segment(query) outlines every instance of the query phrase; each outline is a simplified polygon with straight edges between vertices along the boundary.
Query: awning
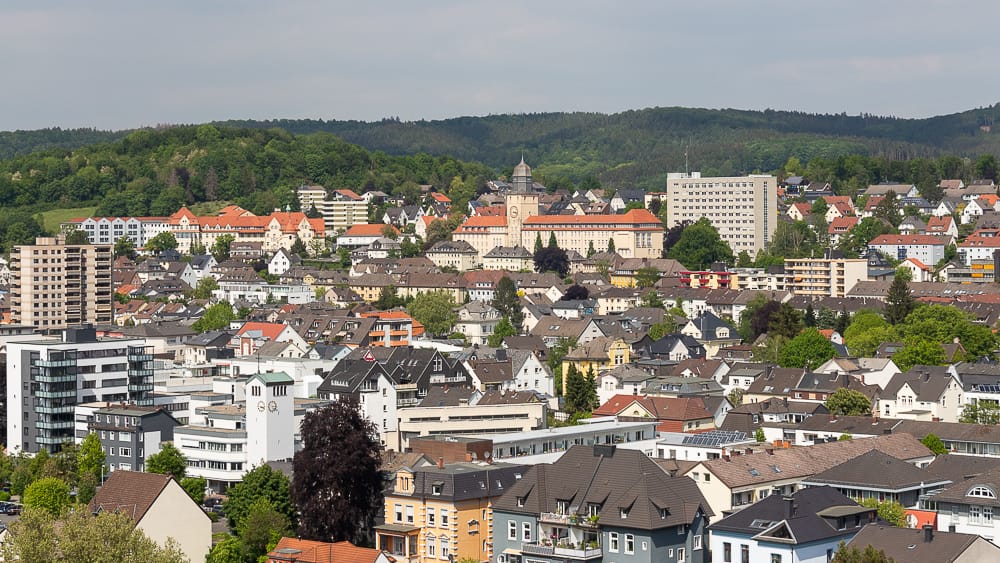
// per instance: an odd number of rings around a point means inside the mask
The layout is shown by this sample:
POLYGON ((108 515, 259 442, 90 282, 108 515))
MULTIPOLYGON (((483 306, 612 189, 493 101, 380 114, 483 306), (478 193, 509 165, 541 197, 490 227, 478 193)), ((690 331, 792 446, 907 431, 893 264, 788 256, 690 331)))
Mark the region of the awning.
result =
POLYGON ((506 555, 516 555, 520 556, 522 553, 521 551, 513 548, 505 548, 502 553, 506 555))

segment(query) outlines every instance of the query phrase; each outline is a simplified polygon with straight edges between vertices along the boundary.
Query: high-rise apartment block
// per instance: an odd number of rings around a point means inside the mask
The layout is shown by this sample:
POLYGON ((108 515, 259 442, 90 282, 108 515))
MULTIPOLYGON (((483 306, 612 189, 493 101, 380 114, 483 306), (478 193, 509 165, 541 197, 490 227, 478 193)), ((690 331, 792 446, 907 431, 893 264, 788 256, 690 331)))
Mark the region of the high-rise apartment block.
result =
POLYGON ((735 254, 745 251, 753 258, 760 250, 766 249, 772 238, 777 224, 777 178, 769 175, 753 175, 738 177, 702 177, 700 172, 669 173, 667 180, 667 226, 671 227, 705 218, 709 219, 718 232, 722 240, 728 243, 735 254))
POLYGON ((58 451, 64 442, 75 440, 74 408, 77 404, 100 402, 152 406, 153 374, 152 348, 142 339, 97 338, 95 328, 83 326, 64 330, 61 337, 40 337, 36 340, 8 341, 6 360, 8 414, 7 425, 8 447, 10 451, 36 453, 43 449, 53 452, 58 451))
POLYGON ((64 238, 37 238, 35 244, 14 247, 10 256, 11 280, 10 284, 11 306, 11 322, 31 326, 43 332, 57 330, 84 323, 111 323, 113 314, 113 293, 112 274, 113 254, 111 245, 95 244, 76 245, 66 244, 64 238))
POLYGON ((322 215, 326 231, 332 234, 345 231, 353 225, 358 224, 368 224, 368 204, 362 196, 349 189, 340 189, 328 191, 322 186, 314 185, 310 186, 304 185, 298 189, 297 193, 302 211, 307 212, 314 208, 322 215))

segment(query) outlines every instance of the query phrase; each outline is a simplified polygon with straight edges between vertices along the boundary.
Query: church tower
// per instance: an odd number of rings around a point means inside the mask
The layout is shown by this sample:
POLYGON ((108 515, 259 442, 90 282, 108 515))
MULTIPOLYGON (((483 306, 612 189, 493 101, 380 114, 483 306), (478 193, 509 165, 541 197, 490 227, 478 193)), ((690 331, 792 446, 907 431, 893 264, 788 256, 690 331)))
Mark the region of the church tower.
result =
POLYGON ((532 249, 534 241, 530 241, 526 244, 522 239, 522 226, 525 218, 539 215, 538 195, 532 190, 533 182, 531 174, 531 168, 524 162, 523 155, 520 162, 514 169, 511 180, 512 189, 506 196, 507 241, 505 245, 509 247, 520 246, 532 249))

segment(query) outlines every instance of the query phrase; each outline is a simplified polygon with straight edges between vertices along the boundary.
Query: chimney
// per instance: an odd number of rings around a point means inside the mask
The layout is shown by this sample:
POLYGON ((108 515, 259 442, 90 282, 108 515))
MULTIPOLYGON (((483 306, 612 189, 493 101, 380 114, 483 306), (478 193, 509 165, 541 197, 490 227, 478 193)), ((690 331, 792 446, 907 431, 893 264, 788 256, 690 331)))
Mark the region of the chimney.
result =
POLYGON ((886 428, 883 430, 883 434, 886 435, 891 435, 892 433, 892 428, 886 428))
POLYGON ((437 465, 439 469, 443 469, 444 467, 444 459, 443 457, 439 457, 437 463, 437 465))
POLYGON ((768 455, 773 455, 774 453, 774 452, 773 448, 769 448, 771 447, 765 449, 765 450, 768 455))
POLYGON ((466 462, 471 462, 473 461, 473 457, 471 452, 466 452, 465 456, 466 458, 466 462))
POLYGON ((784 504, 784 517, 786 520, 792 518, 794 514, 794 499, 791 497, 786 496, 781 498, 784 504))
POLYGON ((924 534, 924 543, 931 543, 933 540, 933 533, 934 529, 932 525, 926 524, 922 526, 924 534))

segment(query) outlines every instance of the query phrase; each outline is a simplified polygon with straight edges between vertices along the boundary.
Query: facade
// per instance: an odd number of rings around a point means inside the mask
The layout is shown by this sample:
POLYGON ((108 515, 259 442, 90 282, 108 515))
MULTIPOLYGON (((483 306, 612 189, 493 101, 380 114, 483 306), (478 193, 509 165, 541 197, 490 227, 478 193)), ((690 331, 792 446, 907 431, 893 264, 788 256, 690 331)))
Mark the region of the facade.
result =
POLYGON ((493 511, 494 531, 493 552, 504 555, 505 563, 553 563, 565 561, 670 562, 701 563, 708 560, 707 522, 712 513, 692 480, 671 477, 640 451, 618 449, 613 445, 573 446, 556 463, 535 465, 495 503, 493 511))
POLYGON ((528 270, 532 270, 534 262, 532 254, 525 248, 520 246, 508 247, 497 246, 491 249, 482 256, 482 265, 485 270, 501 270, 514 272, 528 270))
POLYGON ((460 272, 471 270, 476 267, 479 261, 477 251, 470 244, 460 241, 455 242, 451 241, 440 241, 434 245, 425 252, 425 256, 440 268, 450 267, 454 268, 460 272))
POLYGON ((51 331, 82 323, 111 323, 113 316, 112 245, 67 245, 64 238, 53 238, 37 238, 35 244, 14 247, 10 256, 10 306, 12 323, 32 326, 41 331, 51 331))
POLYGON ((93 328, 65 329, 61 339, 54 338, 7 343, 7 387, 9 391, 7 424, 8 448, 13 452, 37 453, 43 448, 54 454, 62 444, 75 439, 74 407, 80 403, 109 402, 146 406, 153 405, 153 364, 151 352, 142 339, 98 339, 93 328))
POLYGON ((951 241, 949 237, 932 235, 881 235, 870 241, 868 246, 869 252, 877 251, 895 260, 904 260, 908 258, 915 258, 924 264, 931 265, 938 264, 944 257, 945 248, 951 241))
POLYGON ((396 472, 392 488, 385 496, 385 524, 376 528, 379 548, 393 556, 414 563, 432 563, 469 558, 478 561, 494 561, 493 536, 494 531, 492 507, 496 500, 520 480, 527 468, 510 464, 489 464, 481 462, 462 462, 446 464, 441 460, 437 465, 417 468, 403 467, 396 472))
POLYGON ((91 217, 75 219, 63 226, 63 230, 74 228, 87 233, 91 243, 99 245, 114 245, 117 240, 124 236, 132 240, 136 248, 144 248, 148 240, 161 233, 169 230, 168 217, 91 217))
POLYGON ((274 212, 266 216, 258 216, 235 205, 225 207, 217 216, 196 216, 185 206, 168 217, 105 218, 97 222, 85 219, 75 219, 63 225, 63 229, 80 228, 89 234, 92 243, 113 245, 120 237, 129 236, 140 249, 139 240, 147 241, 162 232, 170 232, 176 237, 179 252, 191 253, 192 247, 198 243, 209 249, 221 235, 231 235, 235 242, 250 242, 261 243, 264 252, 274 252, 281 248, 289 250, 298 237, 311 252, 315 252, 313 241, 325 245, 326 230, 323 219, 310 219, 302 212, 274 212), (112 225, 110 237, 105 237, 97 226, 100 221, 107 221, 112 225), (113 225, 124 219, 123 228, 116 230, 113 225), (103 243, 107 238, 114 239, 103 243))
POLYGON ((205 512, 170 475, 117 470, 99 489, 89 505, 90 513, 107 512, 123 512, 135 521, 135 527, 160 546, 164 546, 172 539, 188 561, 203 561, 212 547, 212 536, 211 521, 205 512))
POLYGON ((844 297, 854 286, 859 281, 866 280, 868 276, 868 268, 866 259, 833 258, 829 254, 823 258, 809 258, 785 259, 786 289, 797 295, 810 295, 830 297, 844 297))
POLYGON ((487 404, 462 404, 442 406, 428 405, 426 399, 421 405, 397 410, 399 439, 387 441, 396 451, 405 451, 409 446, 409 442, 412 438, 439 435, 487 435, 495 433, 508 433, 527 432, 545 428, 548 410, 547 403, 536 402, 487 404))
MULTIPOLYGON (((106 465, 110 471, 122 470, 145 471, 145 461, 147 457, 159 452, 162 442, 173 441, 173 430, 180 423, 165 410, 149 407, 127 406, 110 406, 95 410, 88 423, 88 431, 99 436, 106 458, 106 465)), ((84 438, 78 435, 78 439, 84 438)))
POLYGON ((671 228, 687 222, 695 222, 703 217, 709 219, 719 232, 720 237, 729 244, 735 254, 745 251, 754 256, 769 245, 777 224, 777 179, 769 175, 754 175, 739 177, 701 177, 700 172, 686 173, 669 173, 667 180, 667 227, 671 228))
POLYGON ((921 500, 921 508, 938 511, 937 530, 979 535, 996 545, 1000 545, 1000 518, 993 516, 998 510, 998 494, 1000 494, 1000 470, 993 469, 925 496, 921 500))

